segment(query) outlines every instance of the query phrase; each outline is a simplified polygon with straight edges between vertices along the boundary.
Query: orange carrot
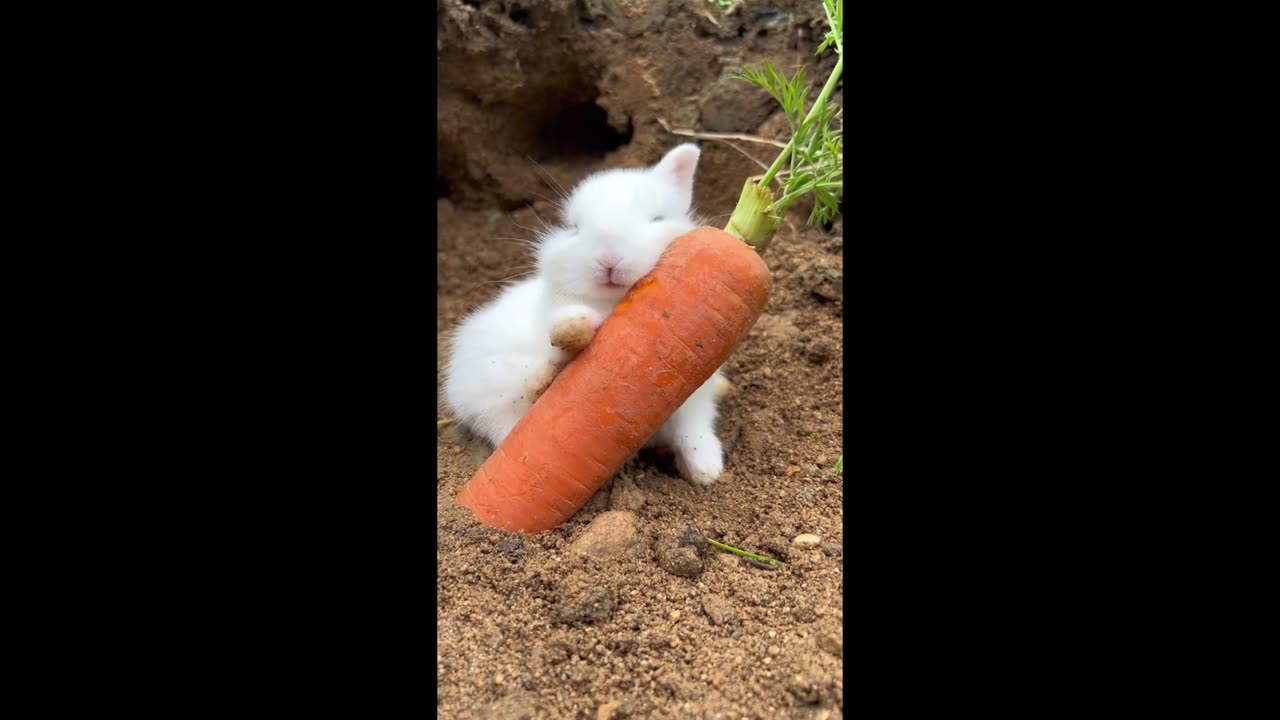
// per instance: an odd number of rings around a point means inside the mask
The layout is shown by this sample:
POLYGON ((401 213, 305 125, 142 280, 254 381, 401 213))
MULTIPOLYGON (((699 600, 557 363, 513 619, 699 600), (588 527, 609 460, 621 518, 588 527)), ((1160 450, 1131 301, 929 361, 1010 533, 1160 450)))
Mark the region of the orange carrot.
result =
POLYGON ((569 519, 725 361, 768 303, 769 271, 755 250, 740 240, 720 230, 703 227, 681 237, 668 247, 654 269, 629 291, 584 350, 558 376, 456 498, 484 524, 509 531, 532 533, 553 529, 569 519))

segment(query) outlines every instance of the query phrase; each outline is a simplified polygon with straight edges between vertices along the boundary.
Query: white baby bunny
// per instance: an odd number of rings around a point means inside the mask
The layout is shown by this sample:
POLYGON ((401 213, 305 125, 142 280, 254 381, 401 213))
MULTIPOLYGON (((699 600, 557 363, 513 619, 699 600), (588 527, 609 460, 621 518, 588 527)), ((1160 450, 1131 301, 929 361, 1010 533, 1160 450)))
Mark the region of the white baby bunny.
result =
MULTIPOLYGON (((690 143, 675 148, 652 168, 611 170, 592 175, 575 188, 565 204, 562 224, 539 238, 535 276, 505 289, 498 297, 466 318, 456 331, 444 381, 443 396, 454 418, 495 445, 500 444, 564 365, 584 347, 634 282, 650 272, 669 243, 697 226, 690 215, 693 178, 700 151, 690 143)), ((720 476, 723 466, 722 447, 714 431, 717 395, 729 384, 718 372, 690 396, 647 444, 671 447, 682 476, 696 485, 710 485, 720 476)))

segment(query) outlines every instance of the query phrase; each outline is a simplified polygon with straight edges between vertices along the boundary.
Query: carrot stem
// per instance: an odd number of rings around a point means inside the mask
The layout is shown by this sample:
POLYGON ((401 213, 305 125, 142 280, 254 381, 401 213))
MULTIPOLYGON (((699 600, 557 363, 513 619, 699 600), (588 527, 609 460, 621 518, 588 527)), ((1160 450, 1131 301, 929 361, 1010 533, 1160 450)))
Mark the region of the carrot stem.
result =
POLYGON ((840 51, 836 65, 814 104, 789 141, 757 184, 748 180, 726 227, 725 232, 744 241, 762 255, 766 251, 775 233, 780 227, 787 208, 800 197, 819 188, 840 187, 835 183, 808 184, 776 199, 769 186, 795 151, 797 139, 806 137, 813 122, 821 117, 828 101, 842 75, 843 65, 842 47, 840 51))
POLYGON ((781 216, 774 211, 774 195, 764 186, 756 184, 748 180, 745 184, 739 201, 730 218, 728 225, 724 228, 725 232, 745 242, 756 250, 758 254, 763 254, 781 223, 781 216))

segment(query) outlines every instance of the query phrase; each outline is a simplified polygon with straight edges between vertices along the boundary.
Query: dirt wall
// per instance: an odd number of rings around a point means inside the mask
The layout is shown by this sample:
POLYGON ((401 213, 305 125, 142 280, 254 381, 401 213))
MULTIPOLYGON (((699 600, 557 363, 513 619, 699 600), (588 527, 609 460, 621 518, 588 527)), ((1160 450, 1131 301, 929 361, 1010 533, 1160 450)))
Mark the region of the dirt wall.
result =
MULTIPOLYGON (((766 58, 787 72, 804 63, 811 78, 825 78, 836 61, 832 52, 817 60, 812 54, 825 30, 819 2, 743 2, 726 11, 710 0, 546 0, 494 1, 442 0, 438 1, 438 185, 441 195, 460 207, 516 209, 553 194, 552 184, 537 171, 536 161, 565 188, 600 168, 653 163, 684 138, 665 131, 662 122, 673 128, 778 136, 785 126, 766 92, 724 76, 746 64, 759 68, 766 58)), ((695 205, 711 216, 730 212, 745 179, 761 168, 729 145, 704 142, 695 205)), ((767 165, 776 149, 740 142, 740 147, 767 165)), ((832 103, 842 104, 842 89, 837 89, 832 103)))

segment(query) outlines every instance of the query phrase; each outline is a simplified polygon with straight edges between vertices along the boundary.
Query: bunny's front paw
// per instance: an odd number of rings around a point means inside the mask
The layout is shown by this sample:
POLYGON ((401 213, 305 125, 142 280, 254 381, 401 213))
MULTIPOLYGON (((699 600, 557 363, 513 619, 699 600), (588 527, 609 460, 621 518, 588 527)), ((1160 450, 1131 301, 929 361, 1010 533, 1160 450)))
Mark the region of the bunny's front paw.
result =
POLYGON ((573 306, 559 311, 553 320, 550 339, 552 345, 572 354, 577 354, 583 350, 594 336, 595 332, 603 322, 603 317, 593 310, 584 306, 573 306))

